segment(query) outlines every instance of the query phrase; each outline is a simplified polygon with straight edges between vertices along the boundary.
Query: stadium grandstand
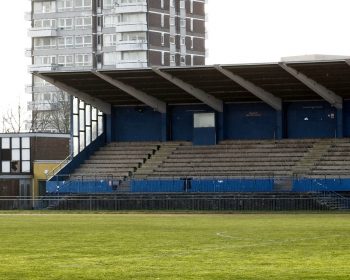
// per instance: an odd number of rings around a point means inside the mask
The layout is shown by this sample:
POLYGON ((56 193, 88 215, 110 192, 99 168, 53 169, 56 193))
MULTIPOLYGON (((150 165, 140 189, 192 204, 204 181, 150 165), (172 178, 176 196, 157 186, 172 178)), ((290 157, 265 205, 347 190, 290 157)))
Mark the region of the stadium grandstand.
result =
POLYGON ((70 72, 36 72, 32 73, 72 95, 72 134, 73 152, 72 159, 57 172, 48 175, 47 192, 51 194, 72 195, 118 195, 121 200, 134 196, 133 201, 150 194, 162 201, 164 197, 176 199, 177 207, 184 207, 179 201, 189 199, 196 195, 209 200, 219 196, 242 197, 254 199, 268 199, 272 195, 283 198, 299 196, 318 203, 319 207, 348 208, 350 203, 339 203, 339 198, 344 199, 350 191, 350 60, 344 59, 286 60, 276 63, 179 67, 157 67, 142 69, 70 72))

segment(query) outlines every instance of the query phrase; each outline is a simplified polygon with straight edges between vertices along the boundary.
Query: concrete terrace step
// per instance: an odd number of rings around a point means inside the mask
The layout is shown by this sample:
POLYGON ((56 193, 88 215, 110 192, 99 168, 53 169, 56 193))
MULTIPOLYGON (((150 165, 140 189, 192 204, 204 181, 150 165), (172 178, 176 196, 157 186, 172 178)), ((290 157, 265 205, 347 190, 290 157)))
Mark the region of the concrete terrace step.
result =
POLYGON ((228 177, 237 178, 241 176, 264 177, 276 176, 277 177, 290 176, 294 173, 299 175, 316 177, 329 176, 343 176, 350 173, 350 139, 304 139, 298 140, 287 139, 283 140, 233 140, 223 141, 217 146, 193 146, 188 142, 135 142, 111 143, 103 147, 88 159, 76 172, 82 174, 98 173, 107 176, 111 173, 124 179, 132 177, 137 178, 149 178, 156 177, 167 178, 192 176, 205 177, 228 177))
POLYGON ((280 161, 272 162, 264 161, 260 162, 252 161, 253 162, 247 161, 236 161, 224 162, 220 161, 214 162, 210 161, 210 162, 201 161, 197 162, 185 162, 171 161, 167 160, 163 165, 163 166, 170 167, 187 167, 191 168, 196 167, 238 167, 236 166, 243 167, 268 166, 273 166, 271 167, 280 166, 294 166, 296 162, 290 161, 280 161))
POLYGON ((180 144, 174 144, 172 145, 165 145, 160 146, 158 150, 137 170, 136 171, 133 175, 134 176, 144 177, 153 173, 154 170, 158 167, 175 151, 182 145, 180 144))
POLYGON ((110 155, 108 154, 104 155, 99 154, 95 154, 90 157, 91 161, 93 159, 105 159, 122 161, 123 160, 137 160, 143 162, 143 160, 149 157, 148 155, 126 155, 128 156, 120 155, 110 155))
POLYGON ((202 157, 194 158, 170 158, 170 157, 164 161, 165 164, 170 163, 202 163, 200 162, 213 163, 218 162, 233 163, 233 162, 237 163, 241 162, 242 163, 253 163, 257 162, 274 163, 294 162, 298 161, 301 157, 289 157, 291 158, 285 157, 281 158, 276 156, 277 157, 261 158, 257 158, 253 157, 249 158, 245 157, 239 157, 235 158, 231 157, 225 157, 211 158, 207 157, 206 159, 200 158, 202 157))
MULTIPOLYGON (((290 166, 257 166, 251 167, 247 166, 243 167, 239 166, 210 166, 208 167, 190 167, 191 171, 194 172, 201 172, 222 171, 269 171, 286 170, 290 170, 290 166)), ((185 171, 190 169, 187 167, 171 167, 167 166, 167 167, 162 166, 155 169, 155 172, 160 171, 164 172, 169 171, 178 171, 180 172, 185 171)))
POLYGON ((182 149, 177 152, 177 154, 204 154, 202 153, 209 154, 252 154, 273 153, 296 153, 294 152, 304 153, 308 151, 308 149, 306 148, 292 148, 278 149, 280 148, 272 149, 273 148, 265 149, 258 149, 260 148, 254 149, 215 149, 217 148, 210 149, 206 149, 195 148, 191 149, 185 149, 187 150, 182 149))
POLYGON ((77 170, 77 171, 72 174, 72 175, 79 176, 88 176, 86 175, 93 176, 105 176, 103 177, 110 176, 117 176, 122 177, 129 176, 130 173, 129 172, 125 172, 111 171, 110 172, 106 171, 99 171, 101 172, 92 171, 90 172, 85 170, 81 171, 77 170))
POLYGON ((88 168, 91 169, 98 168, 96 169, 107 168, 116 168, 114 169, 122 168, 120 169, 127 168, 137 168, 138 166, 138 164, 132 164, 134 165, 129 164, 117 163, 109 162, 111 163, 83 163, 80 167, 88 168))
POLYGON ((93 159, 86 160, 85 163, 98 164, 107 164, 112 162, 116 164, 137 164, 145 162, 143 158, 123 159, 117 159, 113 161, 114 158, 106 157, 108 158, 102 157, 96 157, 92 156, 93 159))
POLYGON ((270 173, 264 172, 256 172, 258 171, 253 172, 249 171, 250 172, 235 172, 229 171, 231 172, 154 172, 151 177, 178 177, 176 178, 183 177, 195 177, 193 176, 200 177, 214 178, 217 177, 244 177, 248 176, 255 177, 259 176, 260 177, 284 176, 291 176, 290 172, 281 171, 269 172, 270 173))
POLYGON ((152 151, 98 151, 94 154, 97 155, 108 155, 120 157, 132 155, 135 156, 145 156, 155 153, 152 151))
POLYGON ((257 158, 261 157, 265 158, 282 157, 286 159, 290 157, 303 157, 305 153, 270 153, 259 152, 255 153, 239 153, 234 154, 224 153, 202 154, 173 154, 168 158, 233 158, 231 159, 240 158, 246 158, 248 157, 253 158, 257 158))

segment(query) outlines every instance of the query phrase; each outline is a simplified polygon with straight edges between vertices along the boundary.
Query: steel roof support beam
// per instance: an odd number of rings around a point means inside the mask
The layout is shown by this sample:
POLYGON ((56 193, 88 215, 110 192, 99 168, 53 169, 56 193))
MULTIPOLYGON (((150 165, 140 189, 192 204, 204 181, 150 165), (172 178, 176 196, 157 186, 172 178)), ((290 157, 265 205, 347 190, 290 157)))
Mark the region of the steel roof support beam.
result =
POLYGON ((333 106, 338 109, 341 109, 343 105, 343 101, 341 97, 322 85, 313 80, 295 69, 287 65, 286 63, 281 62, 280 61, 279 66, 309 88, 316 93, 333 106))
POLYGON ((215 68, 221 73, 225 76, 233 81, 251 93, 278 111, 282 111, 282 100, 279 98, 261 88, 257 86, 251 82, 235 74, 228 70, 223 68, 219 65, 216 65, 215 68))
POLYGON ((34 73, 32 74, 46 81, 55 86, 61 90, 67 92, 68 94, 76 97, 96 108, 106 114, 111 114, 111 104, 105 102, 97 98, 95 98, 91 96, 84 92, 78 90, 61 82, 54 79, 46 76, 39 73, 34 73))
POLYGON ((186 92, 212 108, 219 112, 223 112, 223 101, 218 99, 215 97, 207 93, 200 89, 193 87, 192 85, 185 82, 169 74, 162 71, 158 68, 153 66, 152 70, 157 74, 170 82, 180 88, 186 92))
POLYGON ((133 97, 152 108, 157 111, 161 113, 166 113, 167 109, 167 107, 166 103, 154 97, 149 95, 142 91, 138 90, 137 89, 122 82, 112 78, 109 76, 96 71, 92 71, 93 74, 112 85, 117 88, 123 91, 133 97))

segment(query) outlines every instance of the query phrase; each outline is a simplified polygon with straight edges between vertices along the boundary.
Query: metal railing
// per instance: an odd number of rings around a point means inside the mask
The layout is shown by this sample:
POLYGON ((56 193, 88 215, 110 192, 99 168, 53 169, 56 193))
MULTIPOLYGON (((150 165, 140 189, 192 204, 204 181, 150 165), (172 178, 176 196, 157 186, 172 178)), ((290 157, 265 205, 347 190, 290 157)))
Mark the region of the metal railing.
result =
POLYGON ((49 171, 48 172, 46 175, 46 180, 50 180, 61 170, 72 160, 73 156, 73 154, 70 154, 68 157, 61 162, 53 169, 49 171))
POLYGON ((322 211, 349 210, 350 206, 350 198, 341 198, 342 202, 342 207, 338 208, 323 202, 317 197, 313 195, 308 195, 286 196, 275 197, 271 195, 223 194, 219 195, 215 194, 161 194, 157 195, 151 194, 113 194, 111 195, 61 196, 46 196, 33 199, 25 197, 0 197, 0 210, 57 210, 112 211, 142 211, 146 210, 163 211, 235 211, 243 212, 248 211, 302 211, 306 212, 311 211, 322 211))
MULTIPOLYGON (((70 156, 47 174, 47 180, 59 183, 64 181, 79 182, 83 183, 88 182, 111 181, 115 186, 119 185, 123 182, 134 182, 140 181, 147 184, 149 182, 174 182, 193 181, 199 184, 204 184, 208 182, 215 184, 227 183, 239 185, 239 184, 243 185, 249 182, 253 184, 259 185, 262 181, 270 183, 272 187, 271 191, 291 191, 295 183, 307 181, 309 188, 307 191, 313 192, 330 191, 336 186, 340 186, 344 180, 350 180, 349 178, 343 178, 340 176, 330 176, 326 175, 315 178, 310 178, 296 175, 290 176, 274 176, 276 175, 266 173, 265 176, 253 175, 247 175, 245 172, 240 175, 236 174, 232 176, 227 175, 223 176, 208 176, 200 173, 189 176, 157 176, 136 178, 132 176, 118 176, 112 173, 108 174, 91 173, 78 175, 66 174, 55 175, 70 161, 70 156), (279 185, 289 185, 283 188, 279 185)), ((218 186, 218 191, 221 189, 218 186)))

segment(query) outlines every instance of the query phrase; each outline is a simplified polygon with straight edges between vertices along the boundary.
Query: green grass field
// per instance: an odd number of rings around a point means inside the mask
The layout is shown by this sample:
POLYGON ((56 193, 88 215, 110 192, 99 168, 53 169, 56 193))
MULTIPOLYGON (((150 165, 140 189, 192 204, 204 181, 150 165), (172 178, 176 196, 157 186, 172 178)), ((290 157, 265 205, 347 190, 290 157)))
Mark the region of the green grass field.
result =
POLYGON ((19 213, 15 214, 11 213, 0 214, 0 279, 70 279, 231 279, 346 279, 350 279, 350 215, 342 214, 221 214, 51 214, 33 214, 19 213))

